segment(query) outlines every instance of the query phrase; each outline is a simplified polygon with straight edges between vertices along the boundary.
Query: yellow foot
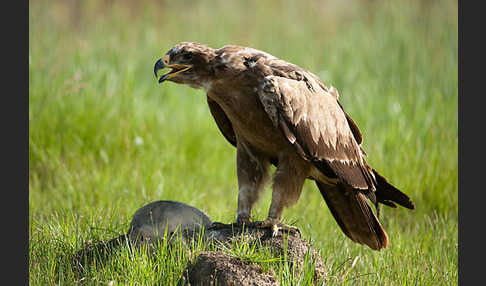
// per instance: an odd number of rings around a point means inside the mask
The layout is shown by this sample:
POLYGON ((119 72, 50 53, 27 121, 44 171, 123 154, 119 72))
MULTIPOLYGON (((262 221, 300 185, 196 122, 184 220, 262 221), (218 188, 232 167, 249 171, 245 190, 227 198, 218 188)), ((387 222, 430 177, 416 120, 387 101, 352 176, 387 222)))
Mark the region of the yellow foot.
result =
POLYGON ((256 227, 262 229, 268 229, 268 228, 272 230, 272 236, 275 237, 277 236, 279 231, 286 232, 289 234, 298 235, 299 237, 301 236, 301 232, 300 231, 297 227, 284 224, 283 224, 278 221, 270 219, 266 219, 265 221, 261 222, 254 222, 255 226, 256 227))

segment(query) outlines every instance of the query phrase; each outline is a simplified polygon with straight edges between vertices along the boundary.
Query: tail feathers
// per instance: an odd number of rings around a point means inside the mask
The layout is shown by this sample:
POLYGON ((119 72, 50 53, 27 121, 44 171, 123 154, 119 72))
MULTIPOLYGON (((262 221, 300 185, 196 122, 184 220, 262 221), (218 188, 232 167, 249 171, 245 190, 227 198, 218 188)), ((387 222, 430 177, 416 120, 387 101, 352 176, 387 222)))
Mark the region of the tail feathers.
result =
POLYGON ((378 173, 375 169, 372 169, 374 175, 376 179, 376 186, 375 195, 378 203, 382 203, 391 207, 396 208, 395 203, 407 208, 411 209, 415 209, 414 205, 410 198, 388 182, 385 178, 378 173))
POLYGON ((364 244, 375 250, 379 250, 388 246, 388 236, 375 215, 372 209, 367 202, 367 198, 361 191, 343 184, 329 185, 316 181, 318 187, 330 210, 336 221, 344 233, 352 240, 358 243, 364 244))

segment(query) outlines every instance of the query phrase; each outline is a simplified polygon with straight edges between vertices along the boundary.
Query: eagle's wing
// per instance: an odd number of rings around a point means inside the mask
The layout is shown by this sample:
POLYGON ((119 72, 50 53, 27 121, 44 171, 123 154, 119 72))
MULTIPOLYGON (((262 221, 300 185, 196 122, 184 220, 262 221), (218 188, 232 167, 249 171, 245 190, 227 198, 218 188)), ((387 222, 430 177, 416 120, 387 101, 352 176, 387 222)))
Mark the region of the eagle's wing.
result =
POLYGON ((362 144, 362 135, 358 127, 351 117, 346 113, 341 105, 338 100, 339 98, 339 94, 336 88, 332 87, 329 88, 323 84, 317 76, 312 73, 306 71, 300 67, 277 58, 270 58, 266 57, 263 61, 264 64, 270 67, 271 71, 271 74, 286 78, 295 80, 300 81, 304 81, 308 87, 312 88, 311 81, 319 88, 328 93, 334 98, 336 99, 337 103, 345 115, 350 128, 358 144, 362 144))
POLYGON ((207 102, 210 109, 210 111, 218 127, 223 135, 232 145, 236 147, 237 143, 237 141, 231 122, 226 115, 222 108, 215 101, 208 97, 207 98, 207 102))
POLYGON ((375 190, 375 180, 371 172, 371 168, 366 164, 358 141, 361 141, 361 134, 354 123, 345 113, 337 100, 337 96, 311 77, 305 74, 302 78, 292 78, 275 75, 270 75, 265 77, 258 92, 259 97, 268 115, 276 127, 280 129, 289 142, 293 145, 298 153, 305 159, 310 161, 326 175, 333 174, 354 188, 375 190))
POLYGON ((354 121, 344 110, 339 101, 337 101, 341 109, 345 115, 349 126, 350 127, 354 137, 358 144, 361 145, 362 143, 362 135, 358 127, 354 121))

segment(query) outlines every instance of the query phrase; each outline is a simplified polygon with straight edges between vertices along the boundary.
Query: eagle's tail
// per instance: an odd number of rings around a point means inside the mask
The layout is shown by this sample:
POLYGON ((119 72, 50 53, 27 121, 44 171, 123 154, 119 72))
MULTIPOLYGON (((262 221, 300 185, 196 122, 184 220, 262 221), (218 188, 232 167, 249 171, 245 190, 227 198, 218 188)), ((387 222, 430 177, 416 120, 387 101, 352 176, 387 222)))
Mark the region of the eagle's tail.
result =
POLYGON ((364 244, 375 250, 379 250, 387 247, 388 241, 388 236, 373 212, 372 208, 368 204, 366 195, 359 190, 353 188, 340 183, 336 185, 329 185, 316 181, 316 183, 331 212, 343 232, 352 240, 358 243, 364 244))

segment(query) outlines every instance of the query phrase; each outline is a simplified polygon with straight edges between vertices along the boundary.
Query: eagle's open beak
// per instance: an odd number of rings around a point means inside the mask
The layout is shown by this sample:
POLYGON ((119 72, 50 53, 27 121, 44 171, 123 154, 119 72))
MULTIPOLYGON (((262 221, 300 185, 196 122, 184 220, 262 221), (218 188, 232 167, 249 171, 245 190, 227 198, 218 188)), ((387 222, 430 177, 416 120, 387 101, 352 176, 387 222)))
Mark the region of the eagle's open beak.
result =
POLYGON ((191 65, 179 64, 174 64, 170 65, 169 62, 169 57, 170 56, 166 55, 161 59, 160 59, 155 63, 154 68, 154 73, 157 78, 158 76, 158 71, 167 67, 172 69, 169 73, 165 74, 160 77, 158 82, 161 83, 164 81, 173 77, 177 74, 188 70, 192 67, 191 65))

